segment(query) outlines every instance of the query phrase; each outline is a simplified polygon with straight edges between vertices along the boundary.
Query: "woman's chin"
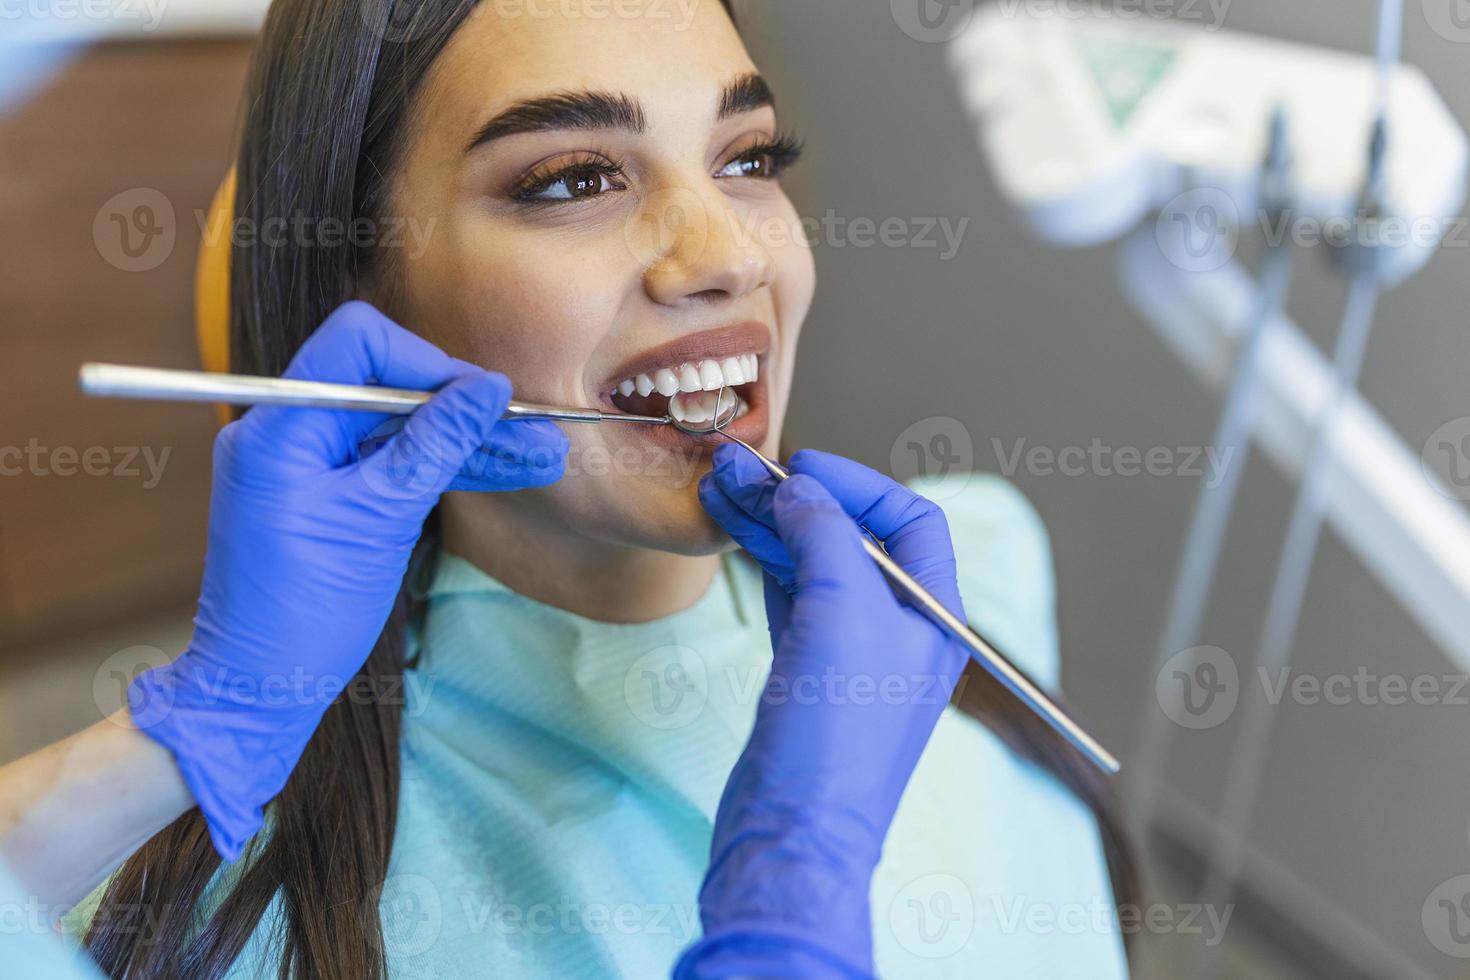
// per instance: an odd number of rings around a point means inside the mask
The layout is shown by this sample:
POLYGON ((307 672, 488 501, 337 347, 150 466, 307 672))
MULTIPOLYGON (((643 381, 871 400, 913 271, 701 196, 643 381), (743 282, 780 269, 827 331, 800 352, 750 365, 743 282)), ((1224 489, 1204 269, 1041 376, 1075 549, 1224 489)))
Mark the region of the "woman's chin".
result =
POLYGON ((675 554, 694 557, 721 554, 736 550, 738 546, 723 529, 705 513, 701 519, 688 529, 686 533, 671 542, 663 549, 675 554))
POLYGON ((652 549, 690 557, 718 554, 735 549, 736 545, 725 531, 705 510, 699 501, 697 481, 686 488, 667 488, 649 495, 648 499, 661 501, 657 514, 645 512, 638 522, 643 545, 652 549))

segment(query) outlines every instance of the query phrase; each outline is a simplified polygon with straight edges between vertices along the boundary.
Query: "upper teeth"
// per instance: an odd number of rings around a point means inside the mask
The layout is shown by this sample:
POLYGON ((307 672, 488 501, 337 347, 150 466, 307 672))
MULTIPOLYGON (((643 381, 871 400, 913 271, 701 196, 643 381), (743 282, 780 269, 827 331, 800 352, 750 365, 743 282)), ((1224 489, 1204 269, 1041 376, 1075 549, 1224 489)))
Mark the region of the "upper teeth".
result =
POLYGON ((635 393, 646 396, 656 391, 662 396, 671 396, 680 392, 717 391, 722 387, 734 387, 758 381, 759 365, 756 354, 746 354, 719 360, 707 360, 659 369, 651 374, 641 374, 618 383, 617 392, 624 396, 630 396, 635 393))

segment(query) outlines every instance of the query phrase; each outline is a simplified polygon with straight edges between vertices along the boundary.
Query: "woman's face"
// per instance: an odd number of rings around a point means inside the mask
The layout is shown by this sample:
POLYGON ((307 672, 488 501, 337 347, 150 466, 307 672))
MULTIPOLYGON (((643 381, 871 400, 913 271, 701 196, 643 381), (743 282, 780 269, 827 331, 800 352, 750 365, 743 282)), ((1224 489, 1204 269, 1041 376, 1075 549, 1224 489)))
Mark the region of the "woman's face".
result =
MULTIPOLYGON (((781 140, 771 99, 731 21, 716 0, 563 3, 482 3, 450 41, 424 82, 387 211, 428 231, 414 250, 387 259, 394 285, 391 314, 450 353, 509 376, 519 400, 658 415, 673 411, 694 421, 709 413, 721 383, 742 399, 745 413, 729 431, 773 453, 788 403, 797 338, 814 292, 814 266, 792 205, 773 176, 794 159, 793 147, 781 140)), ((697 502, 696 488, 719 437, 695 438, 669 427, 605 424, 565 427, 573 444, 565 480, 545 490, 460 503, 554 521, 592 539, 690 554, 710 552, 725 541, 697 502)))

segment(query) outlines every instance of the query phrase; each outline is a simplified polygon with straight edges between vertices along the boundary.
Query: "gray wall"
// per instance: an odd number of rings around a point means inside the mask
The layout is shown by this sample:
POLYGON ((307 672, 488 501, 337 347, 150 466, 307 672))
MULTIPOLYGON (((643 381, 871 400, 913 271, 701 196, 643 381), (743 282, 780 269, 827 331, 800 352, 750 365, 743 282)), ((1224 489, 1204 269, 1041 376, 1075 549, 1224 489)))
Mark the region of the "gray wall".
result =
MULTIPOLYGON (((787 185, 806 215, 971 219, 961 252, 947 263, 933 250, 818 246, 819 297, 806 329, 790 431, 794 443, 819 446, 887 468, 895 436, 919 419, 953 415, 970 429, 978 468, 1000 470, 991 439, 1061 448, 1101 439, 1110 446, 1191 446, 1208 440, 1217 406, 1127 305, 1117 283, 1112 249, 1060 253, 1035 243, 1008 214, 987 173, 939 45, 918 43, 896 27, 889 3, 877 0, 839 5, 787 0, 744 6, 752 46, 782 100, 783 117, 808 139, 809 159, 787 185)), ((1465 975, 1464 963, 1438 953, 1425 937, 1420 908, 1435 885, 1470 870, 1470 713, 1464 707, 1281 707, 1251 839, 1275 865, 1321 894, 1294 900, 1292 914, 1314 919, 1341 911, 1361 921, 1433 975, 1465 975)), ((1051 529, 1058 571, 1066 687, 1105 742, 1130 755, 1140 714, 1155 710, 1149 660, 1196 484, 1188 478, 1040 477, 1019 472, 1015 478, 1051 529)), ((1439 425, 1470 413, 1464 380, 1470 345, 1464 314, 1470 254, 1462 247, 1441 252, 1424 272, 1383 299, 1361 389, 1416 451, 1439 425)), ((1317 560, 1294 658, 1298 669, 1324 675, 1366 667, 1377 674, 1445 674, 1455 669, 1336 538, 1328 535, 1317 560)), ((1250 470, 1204 641, 1227 648, 1247 670, 1293 487, 1257 456, 1250 470)), ((1323 0, 1234 0, 1224 26, 1361 52, 1371 48, 1372 4, 1323 0)), ((1404 57, 1425 69, 1460 120, 1470 119, 1470 47, 1437 36, 1410 0, 1404 57)), ((1204 808, 1215 809, 1233 722, 1206 734, 1181 732, 1168 778, 1173 789, 1204 808)), ((1308 256, 1291 304, 1291 313, 1320 344, 1332 338, 1345 294, 1340 282, 1308 256)))

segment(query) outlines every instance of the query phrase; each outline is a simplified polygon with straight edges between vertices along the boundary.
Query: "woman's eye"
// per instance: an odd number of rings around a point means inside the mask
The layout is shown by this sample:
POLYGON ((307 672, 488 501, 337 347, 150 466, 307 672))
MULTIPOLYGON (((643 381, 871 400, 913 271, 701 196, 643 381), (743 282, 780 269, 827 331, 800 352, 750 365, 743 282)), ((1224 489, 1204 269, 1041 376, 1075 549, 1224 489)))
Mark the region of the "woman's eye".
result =
POLYGON ((756 154, 748 154, 729 163, 717 176, 724 177, 736 177, 767 178, 775 175, 776 167, 771 154, 764 152, 756 154))
POLYGON ((514 195, 519 200, 533 202, 563 202, 595 197, 613 191, 625 189, 619 181, 620 173, 615 168, 596 166, 585 166, 564 170, 551 176, 533 181, 514 195))
POLYGON ((750 147, 741 155, 727 164, 717 173, 716 177, 743 177, 759 179, 774 179, 796 164, 802 156, 802 143, 792 135, 782 135, 772 140, 750 147))

